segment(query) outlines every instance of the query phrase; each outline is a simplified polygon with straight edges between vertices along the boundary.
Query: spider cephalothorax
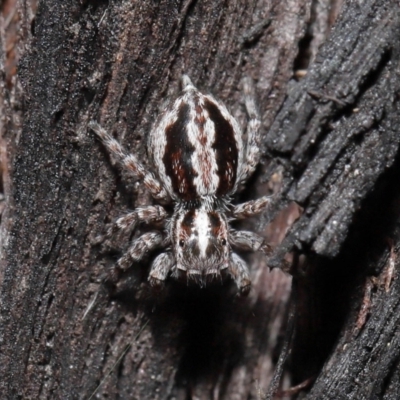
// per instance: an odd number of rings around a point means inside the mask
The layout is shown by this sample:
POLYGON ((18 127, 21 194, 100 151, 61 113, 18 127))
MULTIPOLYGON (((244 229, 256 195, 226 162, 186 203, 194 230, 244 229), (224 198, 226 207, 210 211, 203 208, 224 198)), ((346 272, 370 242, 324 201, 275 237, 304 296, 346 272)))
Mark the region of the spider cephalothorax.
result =
POLYGON ((193 208, 176 212, 177 216, 173 223, 173 247, 176 263, 176 268, 183 271, 187 271, 188 276, 200 280, 205 275, 218 275, 220 271, 229 267, 230 248, 229 247, 229 230, 227 221, 223 214, 216 210, 210 209, 202 205, 197 208, 193 208))
POLYGON ((231 205, 231 197, 253 172, 259 161, 260 155, 259 119, 253 98, 250 94, 250 82, 245 83, 246 108, 250 118, 247 129, 247 138, 245 146, 239 125, 223 104, 210 95, 201 94, 185 74, 182 79, 183 93, 163 111, 149 137, 148 152, 154 168, 154 174, 147 171, 134 155, 126 153, 119 143, 96 123, 91 121, 90 126, 122 167, 141 180, 156 200, 173 203, 175 209, 170 217, 161 205, 142 207, 118 219, 108 234, 119 230, 132 231, 137 223, 164 223, 164 230, 145 233, 133 241, 125 255, 118 260, 117 268, 126 269, 152 251, 160 248, 165 249, 153 261, 149 277, 150 283, 156 285, 165 280, 169 274, 176 275, 181 272, 201 284, 214 277, 219 277, 224 269, 231 275, 242 293, 247 293, 250 287, 249 273, 245 262, 233 250, 269 251, 269 247, 260 236, 252 232, 234 230, 229 225, 230 220, 247 218, 262 212, 269 203, 267 196, 238 205, 231 205))

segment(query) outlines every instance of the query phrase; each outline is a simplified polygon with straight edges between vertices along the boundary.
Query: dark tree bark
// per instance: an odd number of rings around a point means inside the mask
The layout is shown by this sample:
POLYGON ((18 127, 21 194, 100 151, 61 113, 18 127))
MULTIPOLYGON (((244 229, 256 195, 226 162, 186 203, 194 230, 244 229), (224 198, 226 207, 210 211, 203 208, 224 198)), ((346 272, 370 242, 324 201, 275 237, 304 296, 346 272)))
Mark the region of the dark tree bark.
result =
POLYGON ((282 1, 179 1, 137 2, 44 0, 38 4, 21 0, 16 15, 10 15, 13 1, 3 1, 1 22, 3 79, 0 99, 2 147, 2 170, 6 204, 1 227, 2 261, 1 266, 0 391, 5 398, 72 398, 173 399, 261 399, 272 376, 284 335, 291 278, 278 270, 287 251, 296 254, 293 283, 296 290, 296 331, 284 378, 284 388, 309 380, 300 396, 310 399, 395 399, 400 397, 399 286, 396 251, 400 245, 399 132, 399 12, 395 1, 373 0, 345 2, 339 14, 340 2, 282 1), (253 78, 263 119, 263 163, 237 200, 254 198, 269 192, 276 194, 269 214, 247 224, 263 233, 277 248, 270 260, 251 254, 253 290, 246 300, 236 298, 230 282, 201 290, 169 280, 161 295, 153 293, 147 285, 148 263, 132 269, 115 289, 107 279, 115 258, 95 244, 105 225, 126 210, 152 201, 141 185, 116 170, 86 124, 94 118, 146 164, 145 138, 164 102, 179 92, 179 76, 185 71, 198 86, 222 99, 245 127, 241 81, 246 75, 253 78), (14 60, 18 60, 18 75, 13 71, 14 60))

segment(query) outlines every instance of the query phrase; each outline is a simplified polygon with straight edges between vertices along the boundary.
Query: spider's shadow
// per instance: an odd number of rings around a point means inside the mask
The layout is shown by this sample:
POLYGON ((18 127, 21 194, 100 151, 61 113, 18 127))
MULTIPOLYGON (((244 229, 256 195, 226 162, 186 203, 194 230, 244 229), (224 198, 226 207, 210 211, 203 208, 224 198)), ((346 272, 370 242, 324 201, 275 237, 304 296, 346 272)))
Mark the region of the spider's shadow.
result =
MULTIPOLYGON (((250 308, 250 302, 237 296, 237 290, 233 282, 226 280, 222 283, 216 283, 204 288, 169 279, 164 289, 155 295, 148 286, 139 297, 132 289, 124 291, 115 296, 131 313, 142 312, 148 317, 153 337, 153 346, 160 354, 160 358, 164 359, 164 354, 174 353, 178 362, 178 369, 175 378, 177 386, 188 389, 203 383, 207 385, 218 385, 221 393, 226 390, 232 373, 236 367, 245 362, 246 344, 246 331, 253 320, 257 324, 249 328, 257 330, 265 329, 265 323, 259 324, 260 320, 256 318, 249 318, 255 310, 254 305, 250 308), (227 382, 216 382, 222 375, 227 382)), ((257 304, 258 311, 263 314, 263 318, 268 318, 262 310, 268 309, 265 304, 257 304)), ((138 280, 138 275, 131 279, 138 280)), ((266 335, 264 330, 261 335, 266 335)), ((265 349, 259 349, 262 353, 265 349)))

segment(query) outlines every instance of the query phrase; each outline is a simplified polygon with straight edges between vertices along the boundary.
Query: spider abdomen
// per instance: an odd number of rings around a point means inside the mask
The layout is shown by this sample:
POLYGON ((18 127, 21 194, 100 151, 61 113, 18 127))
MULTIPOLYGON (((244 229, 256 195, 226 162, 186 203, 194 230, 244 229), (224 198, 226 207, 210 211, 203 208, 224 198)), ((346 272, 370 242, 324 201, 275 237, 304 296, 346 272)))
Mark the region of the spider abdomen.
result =
POLYGON ((149 150, 159 175, 171 197, 184 201, 190 201, 207 196, 213 196, 220 197, 228 195, 235 191, 243 157, 243 145, 239 125, 226 109, 224 105, 216 101, 212 96, 201 94, 194 86, 188 85, 182 95, 168 108, 164 112, 150 138, 149 150))

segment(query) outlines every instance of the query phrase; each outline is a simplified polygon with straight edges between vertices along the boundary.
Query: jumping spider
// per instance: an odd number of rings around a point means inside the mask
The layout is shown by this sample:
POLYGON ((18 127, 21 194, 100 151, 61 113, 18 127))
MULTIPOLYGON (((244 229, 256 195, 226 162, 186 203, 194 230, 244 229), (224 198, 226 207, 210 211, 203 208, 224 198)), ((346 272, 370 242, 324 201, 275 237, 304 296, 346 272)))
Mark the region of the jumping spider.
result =
POLYGON ((141 261, 148 253, 161 248, 166 250, 154 258, 148 280, 152 286, 160 285, 170 274, 176 277, 182 274, 202 285, 206 280, 220 276, 226 270, 234 280, 242 294, 248 294, 251 284, 248 268, 244 261, 232 249, 270 252, 270 248, 259 235, 248 231, 238 231, 230 227, 229 221, 244 219, 261 213, 269 203, 268 195, 236 206, 231 203, 231 197, 255 170, 260 158, 260 119, 251 92, 251 81, 245 81, 245 103, 249 119, 247 127, 247 144, 243 143, 242 132, 237 122, 223 104, 210 95, 201 93, 193 84, 187 75, 182 76, 183 93, 163 111, 149 137, 148 151, 155 173, 147 171, 134 155, 126 152, 121 145, 94 121, 90 122, 90 127, 98 136, 106 148, 124 169, 143 182, 155 200, 165 203, 172 202, 173 210, 172 216, 160 205, 151 205, 139 208, 116 220, 114 226, 108 229, 107 236, 119 232, 131 232, 138 223, 153 224, 162 224, 162 230, 145 233, 133 241, 127 251, 117 262, 116 270, 126 270, 134 263, 141 261))

